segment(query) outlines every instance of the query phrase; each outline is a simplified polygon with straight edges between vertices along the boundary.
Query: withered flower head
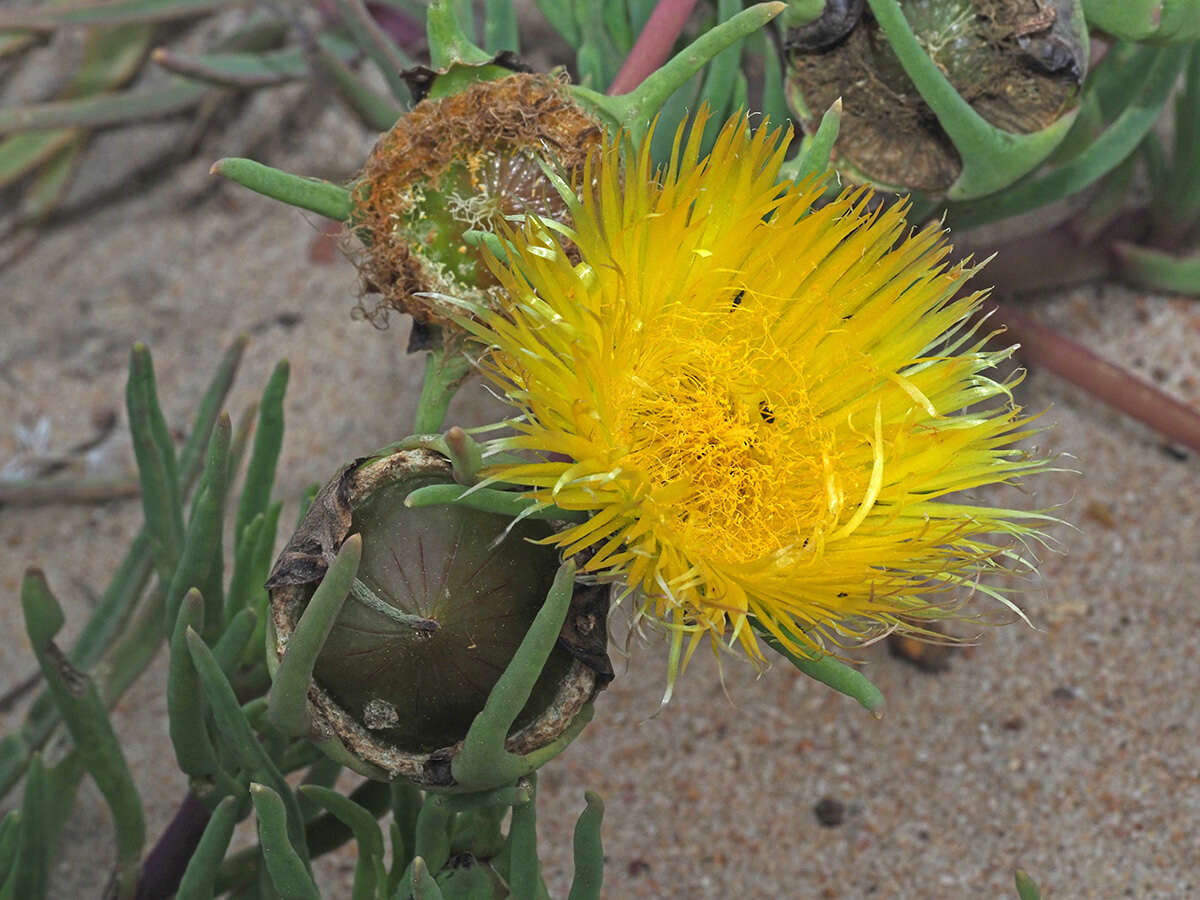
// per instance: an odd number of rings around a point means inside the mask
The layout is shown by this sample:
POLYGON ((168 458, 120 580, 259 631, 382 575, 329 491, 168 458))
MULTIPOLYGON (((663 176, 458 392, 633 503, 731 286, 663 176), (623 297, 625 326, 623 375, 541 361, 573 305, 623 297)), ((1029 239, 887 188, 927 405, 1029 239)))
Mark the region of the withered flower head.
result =
POLYGON ((484 302, 495 281, 476 247, 463 236, 468 231, 494 231, 499 220, 531 214, 565 222, 567 209, 542 167, 569 174, 579 169, 604 137, 600 123, 571 99, 560 80, 548 75, 519 73, 477 84, 453 95, 423 100, 377 143, 356 185, 354 220, 367 246, 362 268, 368 291, 383 295, 367 316, 379 323, 391 308, 409 314, 423 324, 447 324, 451 315, 427 294, 445 294, 484 302))

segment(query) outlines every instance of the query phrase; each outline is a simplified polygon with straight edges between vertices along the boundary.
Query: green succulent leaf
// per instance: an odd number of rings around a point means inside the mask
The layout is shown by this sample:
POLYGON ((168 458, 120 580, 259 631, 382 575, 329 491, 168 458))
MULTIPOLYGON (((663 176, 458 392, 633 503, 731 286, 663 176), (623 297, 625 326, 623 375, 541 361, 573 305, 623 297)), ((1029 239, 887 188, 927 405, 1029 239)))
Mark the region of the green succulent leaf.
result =
POLYGON ((600 900, 603 882, 604 859, 601 830, 604 811, 604 803, 600 796, 593 792, 586 792, 585 797, 586 806, 576 825, 573 842, 574 862, 574 874, 567 900, 600 900))
POLYGON ((388 131, 403 113, 406 108, 393 97, 380 95, 359 76, 341 58, 317 42, 313 48, 313 58, 316 68, 328 78, 341 98, 367 127, 380 131, 388 131))
POLYGON ((700 36, 629 93, 617 96, 605 96, 587 87, 575 86, 568 89, 582 104, 591 108, 616 128, 625 128, 636 143, 645 135, 655 115, 672 95, 722 51, 752 34, 780 13, 786 6, 782 3, 760 3, 746 9, 700 36))
POLYGON ((1191 0, 1082 0, 1084 15, 1090 26, 1102 30, 1119 39, 1155 43, 1175 43, 1193 41, 1200 38, 1200 8, 1191 0))
POLYGON ((526 703, 562 628, 573 591, 575 565, 568 560, 560 567, 546 600, 506 669, 492 689, 483 710, 475 717, 463 742, 462 750, 452 762, 451 771, 456 781, 469 790, 487 790, 515 781, 518 777, 532 773, 543 761, 573 739, 585 716, 581 714, 577 720, 577 727, 541 751, 522 757, 509 753, 504 744, 512 724, 526 703))
POLYGON ((1153 248, 1139 246, 1124 242, 1118 242, 1112 247, 1120 263, 1118 270, 1122 278, 1132 283, 1157 291, 1200 296, 1200 256, 1181 257, 1153 248))
POLYGON ((394 99, 405 108, 411 103, 411 92, 401 75, 403 71, 414 67, 414 60, 398 46, 378 24, 363 0, 337 0, 338 10, 356 45, 369 57, 386 81, 394 99))
POLYGON ((449 858, 450 850, 450 841, 449 834, 453 816, 444 798, 435 795, 427 796, 418 813, 414 831, 414 859, 412 865, 415 870, 417 860, 424 860, 433 871, 439 871, 449 858))
POLYGON ((577 64, 581 84, 597 90, 606 90, 613 81, 618 72, 623 54, 605 22, 603 2, 576 2, 576 13, 579 23, 582 42, 577 51, 577 64))
POLYGON ((205 713, 207 707, 186 642, 186 629, 202 630, 204 615, 204 601, 199 591, 193 588, 183 598, 176 620, 170 646, 167 687, 167 701, 169 732, 180 770, 194 779, 214 778, 219 770, 216 753, 208 732, 205 713))
POLYGON ((832 150, 839 134, 842 111, 842 102, 839 97, 823 115, 820 123, 815 133, 804 139, 800 153, 781 167, 780 178, 798 182, 823 174, 828 170, 832 150))
POLYGON ((134 784, 104 704, 91 679, 72 666, 52 640, 64 623, 62 610, 40 572, 32 570, 26 574, 21 599, 30 641, 51 694, 54 698, 75 746, 75 751, 109 804, 115 825, 117 842, 117 879, 120 897, 131 897, 139 869, 145 830, 140 797, 134 784))
POLYGON ((19 132, 70 127, 98 128, 164 117, 184 111, 198 104, 212 90, 208 86, 184 79, 178 79, 166 85, 73 100, 59 100, 0 110, 0 136, 19 132))
POLYGON ((40 166, 52 160, 62 151, 74 143, 80 134, 74 129, 63 129, 49 132, 31 132, 13 135, 0 142, 0 190, 8 186, 40 166))
POLYGON ((775 127, 790 125, 791 117, 784 89, 782 76, 783 64, 770 37, 765 30, 761 30, 749 39, 753 48, 751 52, 761 58, 763 67, 763 91, 761 105, 764 123, 769 122, 775 127))
POLYGON ((427 356, 422 388, 413 425, 414 432, 421 435, 441 431, 451 399, 473 370, 470 360, 461 352, 448 352, 439 344, 427 356))
POLYGON ((18 858, 21 835, 21 809, 11 809, 0 821, 0 886, 4 885, 18 858))
POLYGON ((296 737, 307 736, 311 726, 308 704, 308 690, 311 683, 314 665, 352 587, 359 565, 362 547, 361 535, 352 535, 346 539, 300 617, 275 674, 269 694, 268 714, 272 723, 285 735, 296 737))
POLYGON ((877 687, 856 669, 830 655, 821 656, 815 659, 790 652, 774 635, 756 625, 756 631, 768 645, 806 675, 855 700, 870 712, 878 714, 884 704, 884 697, 877 687))
POLYGON ((211 900, 215 895, 217 874, 230 842, 240 813, 238 800, 232 796, 226 796, 216 806, 188 863, 175 896, 176 900, 211 900))
POLYGON ((545 891, 541 876, 540 862, 537 851, 536 814, 536 775, 530 774, 530 780, 533 785, 534 797, 527 803, 513 808, 508 837, 508 881, 513 897, 533 899, 545 891))
POLYGON ((250 793, 257 817, 258 834, 266 869, 274 886, 285 900, 322 900, 305 860, 298 854, 289 838, 290 818, 280 794, 268 786, 257 783, 250 783, 250 793))
POLYGON ((171 579, 167 593, 166 620, 167 634, 171 634, 183 595, 191 588, 198 588, 203 593, 207 607, 205 611, 205 633, 211 637, 219 633, 222 624, 223 592, 221 581, 223 572, 222 537, 231 425, 227 415, 222 414, 212 435, 207 461, 199 490, 193 504, 178 564, 171 579))
MULTIPOLYGON (((742 54, 742 42, 738 41, 717 54, 708 65, 700 91, 700 102, 707 104, 713 114, 707 123, 701 153, 709 153, 722 124, 735 107, 742 54)), ((717 0, 718 28, 742 10, 742 0, 717 0)), ((762 30, 750 33, 748 38, 761 36, 762 30)))
POLYGON ((1015 885, 1020 900, 1041 900, 1041 893, 1037 885, 1027 873, 1022 870, 1016 870, 1014 877, 1015 885))
MULTIPOLYGON (((153 61, 164 69, 193 80, 219 87, 250 89, 279 85, 309 77, 311 70, 303 50, 296 47, 262 52, 215 52, 199 54, 182 53, 163 48, 156 49, 152 56, 153 61)), ((349 61, 357 55, 358 49, 354 43, 335 33, 323 33, 316 38, 317 45, 340 60, 349 61)))
POLYGON ((36 45, 43 36, 41 32, 14 30, 0 33, 0 60, 19 54, 36 45))
POLYGON ((234 534, 235 540, 240 540, 247 526, 258 514, 267 512, 281 446, 284 427, 283 403, 289 376, 289 364, 284 360, 277 364, 264 390, 259 407, 259 420, 237 510, 234 534))
POLYGON ((553 506, 539 506, 537 502, 520 493, 488 488, 466 487, 449 484, 437 484, 423 487, 411 492, 405 499, 405 506, 416 508, 447 504, 451 504, 512 517, 574 521, 582 521, 587 518, 586 514, 553 506))
POLYGON ((427 12, 427 35, 432 68, 436 70, 445 71, 456 65, 479 66, 486 65, 492 62, 492 55, 475 45, 463 29, 454 4, 451 0, 434 0, 427 12))
MULTIPOLYGON (((17 826, 16 845, 6 878, 0 884, 0 900, 24 900, 28 898, 39 900, 45 896, 53 845, 48 779, 41 754, 35 753, 30 762, 26 779, 22 807, 16 821, 17 826)), ((12 813, 6 820, 12 829, 12 813)))
POLYGON ((268 752, 238 701, 229 682, 212 653, 199 634, 192 629, 186 629, 186 640, 200 682, 212 711, 222 745, 229 751, 243 770, 259 783, 271 786, 284 804, 287 812, 287 830, 296 853, 307 859, 307 853, 302 818, 294 794, 268 752))
POLYGON ((184 530, 176 457, 158 401, 152 361, 147 346, 138 342, 131 353, 127 395, 128 418, 139 474, 143 507, 147 529, 151 535, 154 557, 160 580, 169 585, 182 549, 184 530))
POLYGON ((254 566, 259 535, 263 531, 265 516, 259 512, 247 525, 236 545, 233 570, 226 596, 225 619, 230 620, 242 610, 247 608, 259 585, 265 578, 265 573, 258 573, 254 566))
POLYGON ((306 784, 299 788, 301 795, 325 809, 345 824, 354 834, 358 850, 351 900, 375 900, 386 882, 386 870, 384 864, 384 847, 382 833, 374 816, 339 792, 318 785, 306 784))
POLYGON ((430 867, 422 857, 418 856, 413 859, 411 867, 411 876, 412 896, 413 900, 443 900, 443 894, 430 872, 430 867))
POLYGON ((169 21, 210 13, 236 4, 238 0, 109 0, 111 2, 74 5, 58 3, 21 7, 0 11, 0 30, 23 29, 38 31, 52 31, 66 25, 95 25, 110 26, 142 24, 169 21))
POLYGON ((247 159, 237 158, 226 158, 216 161, 209 173, 226 178, 263 195, 302 209, 306 209, 337 221, 348 221, 353 210, 350 191, 326 181, 319 179, 293 175, 247 159))
POLYGON ((562 0, 536 0, 537 7, 544 17, 572 48, 578 48, 582 38, 580 26, 576 18, 573 3, 562 0))
POLYGON ((518 23, 515 6, 512 0, 485 0, 485 23, 484 30, 485 50, 494 54, 503 51, 516 52, 520 50, 518 23))
MULTIPOLYGON (((228 678, 232 679, 237 671, 245 655, 253 635, 258 629, 258 615, 253 609, 241 608, 229 621, 213 647, 213 654, 219 665, 228 678)), ((256 646, 254 649, 257 653, 261 648, 256 646)))

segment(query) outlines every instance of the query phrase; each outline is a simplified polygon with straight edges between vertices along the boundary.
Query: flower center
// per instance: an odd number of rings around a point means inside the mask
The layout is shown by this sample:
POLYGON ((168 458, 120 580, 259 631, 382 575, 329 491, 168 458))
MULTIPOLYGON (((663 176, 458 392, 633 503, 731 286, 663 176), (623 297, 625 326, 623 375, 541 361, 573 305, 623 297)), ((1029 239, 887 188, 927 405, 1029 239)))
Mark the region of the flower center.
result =
POLYGON ((786 363, 761 345, 751 349, 745 342, 692 337, 686 355, 662 355, 660 371, 633 376, 619 434, 630 451, 621 464, 641 471, 668 518, 662 523, 693 557, 728 564, 747 563, 783 549, 807 546, 810 538, 830 525, 837 511, 830 506, 830 484, 837 484, 832 436, 820 433, 800 377, 780 378, 779 365, 786 363))

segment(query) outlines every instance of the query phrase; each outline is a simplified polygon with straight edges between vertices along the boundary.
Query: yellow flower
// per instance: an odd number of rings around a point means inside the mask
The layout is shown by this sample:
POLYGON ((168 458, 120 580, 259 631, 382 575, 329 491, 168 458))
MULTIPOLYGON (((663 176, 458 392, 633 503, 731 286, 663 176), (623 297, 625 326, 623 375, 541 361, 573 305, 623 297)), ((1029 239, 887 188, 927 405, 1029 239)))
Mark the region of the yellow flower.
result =
POLYGON ((530 219, 512 235, 508 265, 493 264, 507 300, 470 327, 490 347, 483 366, 523 415, 511 423, 518 434, 492 441, 492 451, 523 451, 488 469, 489 477, 525 486, 539 502, 592 514, 551 539, 567 554, 592 552, 584 570, 627 584, 644 614, 672 631, 669 685, 705 635, 741 646, 754 659, 763 659, 756 631, 768 633, 791 651, 810 656, 891 627, 920 631, 920 622, 950 613, 950 592, 984 591, 1006 602, 998 589, 976 583, 982 570, 1023 563, 1013 539, 1032 534, 1039 514, 975 505, 958 493, 1037 470, 1046 464, 1011 446, 1030 432, 1008 389, 985 373, 1011 351, 987 352, 971 318, 984 293, 959 295, 972 267, 946 262, 950 249, 935 226, 907 235, 903 209, 873 210, 867 190, 852 191, 817 209, 822 184, 777 185, 787 135, 761 128, 752 134, 743 115, 727 122, 708 157, 700 158, 701 115, 686 142, 677 136, 670 166, 655 172, 646 141, 636 153, 612 141, 571 198, 573 227, 530 219))

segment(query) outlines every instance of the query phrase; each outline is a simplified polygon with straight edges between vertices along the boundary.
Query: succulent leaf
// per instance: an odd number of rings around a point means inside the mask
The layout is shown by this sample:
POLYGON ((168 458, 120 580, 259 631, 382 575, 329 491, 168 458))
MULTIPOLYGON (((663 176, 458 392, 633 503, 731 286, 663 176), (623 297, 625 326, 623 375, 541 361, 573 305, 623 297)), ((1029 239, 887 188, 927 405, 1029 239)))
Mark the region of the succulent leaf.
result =
POLYGON ((161 581, 170 584, 182 548, 184 532, 176 458, 158 401, 150 352, 145 345, 138 343, 133 348, 126 394, 129 423, 139 474, 144 515, 151 538, 156 567, 161 581))
POLYGON ((214 656, 197 632, 189 628, 186 633, 187 644, 200 682, 211 708, 223 746, 231 752, 242 769, 259 782, 273 786, 275 794, 287 809, 287 831, 292 845, 298 853, 307 854, 302 818, 293 792, 257 735, 214 656))
POLYGON ((226 796, 218 803, 211 816, 185 870, 176 894, 176 900, 211 900, 215 895, 217 873, 227 850, 239 817, 239 804, 234 796, 226 796))
POLYGON ((1017 870, 1014 875, 1015 886, 1020 900, 1041 900, 1041 893, 1037 885, 1034 881, 1027 873, 1022 870, 1017 870))
POLYGON ((375 900, 386 882, 386 871, 384 865, 384 849, 382 833, 374 816, 362 807, 335 790, 310 784, 299 787, 301 795, 323 807, 353 831, 357 846, 357 859, 352 891, 352 900, 375 900))
POLYGON ((814 134, 805 138, 800 153, 781 167, 780 172, 781 177, 797 182, 823 174, 829 167, 831 153, 839 133, 842 113, 842 103, 839 97, 823 115, 819 126, 814 134))
POLYGON ((1193 0, 1081 0, 1089 25, 1104 31, 1118 39, 1161 44, 1193 41, 1200 37, 1200 4, 1193 0))
POLYGON ((829 654, 814 658, 793 653, 764 629, 756 629, 765 642, 807 676, 855 700, 867 710, 879 716, 884 703, 884 696, 861 672, 829 654))
POLYGON ((362 549, 362 540, 358 534, 346 539, 305 609, 293 632, 275 675, 269 694, 269 714, 272 722, 284 735, 302 737, 309 733, 308 688, 312 680, 313 668, 356 578, 362 549))
POLYGON ((321 900, 319 892, 304 858, 297 853, 294 843, 289 840, 291 829, 290 817, 279 793, 264 784, 250 783, 250 793, 257 816, 258 833, 266 868, 275 887, 285 900, 321 900))
POLYGON ((590 791, 585 794, 586 805, 576 824, 573 843, 574 869, 568 900, 600 900, 603 884, 604 857, 601 830, 605 804, 599 795, 590 791))
POLYGON ((1155 291, 1186 294, 1194 296, 1200 294, 1200 256, 1180 257, 1158 249, 1118 241, 1112 248, 1120 261, 1119 270, 1123 279, 1155 291))
POLYGON ((120 898, 131 897, 135 885, 145 833, 140 797, 134 784, 104 704, 91 679, 72 666, 52 640, 64 622, 61 608, 39 570, 27 572, 22 588, 22 605, 31 642, 49 689, 58 706, 75 746, 75 751, 109 804, 116 828, 117 850, 117 879, 120 898))
POLYGON ((202 631, 205 612, 203 599, 198 590, 191 588, 183 599, 175 621, 174 630, 171 638, 167 686, 167 701, 169 732, 179 768, 193 779, 213 779, 219 770, 216 753, 208 732, 205 713, 207 705, 186 645, 186 629, 202 631))

